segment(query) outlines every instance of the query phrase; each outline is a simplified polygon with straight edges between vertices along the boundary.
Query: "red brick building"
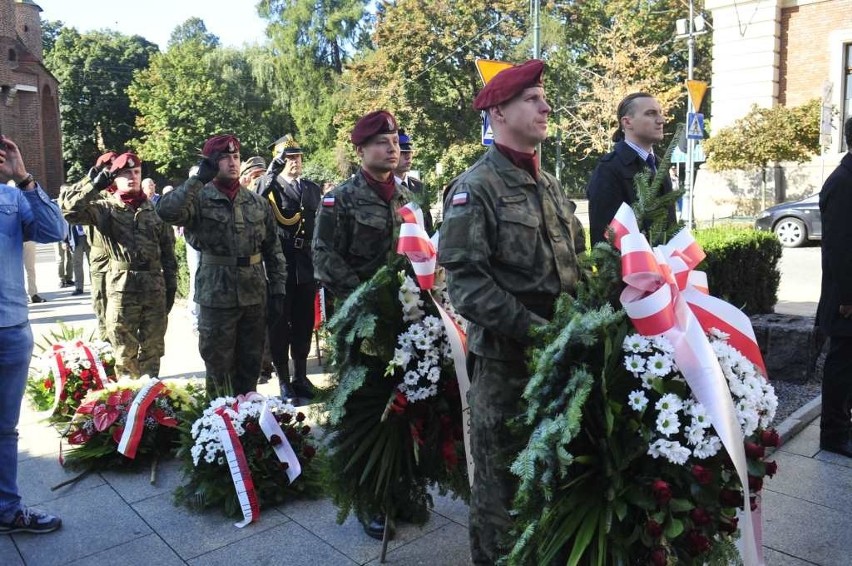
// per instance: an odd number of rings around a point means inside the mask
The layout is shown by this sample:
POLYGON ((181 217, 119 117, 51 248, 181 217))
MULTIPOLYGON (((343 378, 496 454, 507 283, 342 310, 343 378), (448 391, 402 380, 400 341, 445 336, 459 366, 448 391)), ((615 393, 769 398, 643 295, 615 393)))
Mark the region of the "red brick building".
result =
POLYGON ((43 65, 42 48, 42 30, 40 16, 41 8, 31 0, 0 0, 0 132, 19 143, 27 168, 49 194, 56 196, 64 179, 59 112, 58 81, 43 65))

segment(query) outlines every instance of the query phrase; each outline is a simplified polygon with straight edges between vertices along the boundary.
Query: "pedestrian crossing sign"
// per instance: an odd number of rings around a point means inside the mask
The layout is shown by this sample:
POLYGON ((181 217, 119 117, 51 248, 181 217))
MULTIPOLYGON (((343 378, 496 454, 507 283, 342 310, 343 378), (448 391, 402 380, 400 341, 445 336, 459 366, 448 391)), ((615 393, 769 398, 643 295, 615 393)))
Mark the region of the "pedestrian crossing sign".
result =
POLYGON ((687 139, 700 140, 704 138, 704 118, 702 113, 689 113, 687 123, 688 124, 687 131, 687 139))
POLYGON ((487 112, 482 112, 482 145, 488 146, 492 145, 494 140, 493 133, 488 116, 487 112))

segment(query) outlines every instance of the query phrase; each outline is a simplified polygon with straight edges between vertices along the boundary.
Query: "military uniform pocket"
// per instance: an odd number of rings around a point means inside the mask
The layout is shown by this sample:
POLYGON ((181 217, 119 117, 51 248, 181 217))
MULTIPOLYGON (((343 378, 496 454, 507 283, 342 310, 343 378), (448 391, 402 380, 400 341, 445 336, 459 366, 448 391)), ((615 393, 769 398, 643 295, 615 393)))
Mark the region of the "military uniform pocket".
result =
POLYGON ((376 256, 384 246, 389 237, 388 223, 385 217, 366 211, 360 210, 355 212, 352 240, 350 247, 350 253, 357 256, 369 258, 376 256))
POLYGON ((498 229, 498 238, 496 254, 497 260, 507 265, 525 269, 529 269, 533 267, 535 261, 539 227, 540 220, 525 210, 511 207, 499 207, 497 211, 498 229))

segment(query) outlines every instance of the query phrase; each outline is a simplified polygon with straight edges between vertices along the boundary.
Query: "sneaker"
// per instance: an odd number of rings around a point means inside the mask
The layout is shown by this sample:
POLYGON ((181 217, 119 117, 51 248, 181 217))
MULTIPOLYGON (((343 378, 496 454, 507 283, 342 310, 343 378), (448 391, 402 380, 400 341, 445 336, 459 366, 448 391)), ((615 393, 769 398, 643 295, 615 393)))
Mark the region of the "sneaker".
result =
POLYGON ((25 507, 21 507, 15 514, 12 520, 8 522, 0 521, 0 533, 9 534, 23 532, 35 533, 39 534, 52 532, 61 527, 62 522, 60 518, 35 508, 25 507))
POLYGON ((43 303, 47 301, 41 297, 37 294, 33 294, 30 298, 30 302, 35 304, 39 303, 43 303))

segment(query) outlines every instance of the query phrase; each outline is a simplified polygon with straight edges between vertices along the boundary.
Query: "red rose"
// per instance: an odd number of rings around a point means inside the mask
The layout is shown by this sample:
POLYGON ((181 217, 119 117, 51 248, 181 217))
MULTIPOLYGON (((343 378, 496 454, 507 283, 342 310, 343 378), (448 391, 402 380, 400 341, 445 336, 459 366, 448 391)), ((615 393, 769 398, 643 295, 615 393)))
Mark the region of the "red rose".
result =
POLYGON ((769 461, 771 462, 766 462, 766 473, 770 478, 774 476, 777 472, 778 468, 778 464, 774 461, 769 461))
POLYGON ((760 477, 749 475, 748 478, 749 490, 754 493, 754 492, 758 492, 762 489, 763 485, 763 479, 760 477))
POLYGON ((306 425, 304 426, 303 426, 301 430, 301 434, 306 436, 307 435, 309 434, 311 430, 310 426, 306 425))
POLYGON ((251 434, 255 434, 260 431, 260 427, 257 423, 253 421, 250 421, 245 424, 245 431, 251 434))
POLYGON ((274 434, 270 437, 269 441, 272 446, 276 446, 282 443, 282 439, 279 435, 274 434))
POLYGON ((286 471, 289 467, 289 464, 286 462, 279 462, 279 467, 282 471, 286 471))
POLYGON ((299 438, 298 433, 294 430, 291 428, 286 428, 284 431, 286 436, 288 440, 292 442, 296 442, 299 438))
POLYGON ((652 484, 652 492, 658 505, 662 506, 667 504, 671 500, 672 496, 671 490, 669 484, 663 480, 655 480, 652 484))
POLYGON ((708 485, 712 480, 712 471, 705 467, 700 465, 695 464, 692 468, 691 472, 693 476, 699 484, 704 485, 708 485))
POLYGON ((721 521, 718 526, 719 531, 725 533, 732 534, 736 532, 738 528, 738 518, 734 517, 732 518, 728 518, 721 521))
POLYGON ((85 395, 83 391, 78 390, 74 392, 73 397, 74 401, 79 401, 83 399, 84 395, 85 395))
POLYGON ((780 437, 777 431, 773 429, 767 429, 760 432, 760 441, 764 446, 769 447, 778 447, 780 444, 780 437))
POLYGON ((765 447, 751 442, 745 442, 745 452, 748 457, 754 459, 759 459, 765 456, 765 447))
POLYGON ((690 513, 690 517, 694 523, 698 526, 702 526, 710 523, 712 518, 706 509, 700 507, 692 509, 690 513))
POLYGON ((60 392, 60 400, 64 401, 67 399, 68 395, 67 391, 63 389, 64 390, 60 392))
POLYGON ((742 507, 743 503, 743 494, 738 490, 722 489, 719 496, 720 503, 725 507, 742 507))
POLYGON ((663 526, 657 522, 650 518, 646 523, 645 528, 646 533, 654 539, 658 538, 662 535, 663 531, 663 526))
POLYGON ((278 416, 278 421, 283 424, 289 423, 291 421, 292 417, 293 416, 288 413, 282 413, 282 414, 278 416))
POLYGON ((302 412, 298 412, 296 415, 296 421, 299 422, 303 422, 306 418, 306 417, 302 412))
POLYGON ((650 562, 655 566, 666 566, 667 562, 667 553, 665 549, 661 547, 657 547, 652 550, 650 557, 650 562))
POLYGON ((303 456, 308 459, 312 458, 315 456, 316 452, 315 448, 312 446, 307 444, 303 447, 302 452, 303 456))
POLYGON ((688 552, 693 556, 697 556, 710 550, 711 544, 708 538, 696 530, 692 530, 686 534, 687 548, 688 552))

